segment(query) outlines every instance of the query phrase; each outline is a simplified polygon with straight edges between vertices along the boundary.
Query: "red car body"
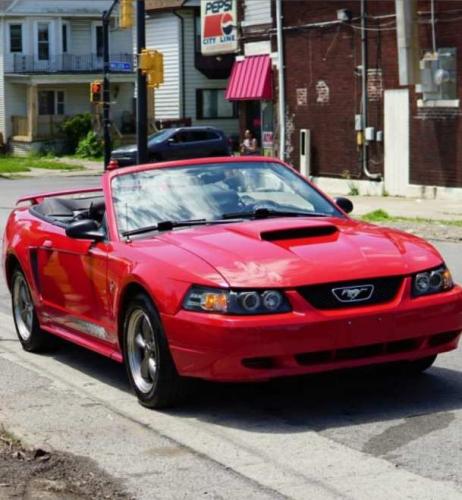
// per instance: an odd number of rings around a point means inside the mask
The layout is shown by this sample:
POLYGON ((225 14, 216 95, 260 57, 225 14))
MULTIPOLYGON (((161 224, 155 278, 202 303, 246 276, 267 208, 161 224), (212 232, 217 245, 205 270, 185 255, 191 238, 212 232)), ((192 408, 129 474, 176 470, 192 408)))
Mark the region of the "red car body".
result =
MULTIPOLYGON (((29 284, 41 328, 120 362, 124 362, 121 346, 123 312, 127 298, 140 288, 150 296, 159 314, 176 368, 180 375, 225 381, 249 381, 402 360, 412 361, 456 348, 462 328, 462 290, 458 285, 446 292, 414 298, 411 293, 412 274, 443 265, 443 258, 430 244, 412 235, 358 221, 345 216, 341 218, 273 218, 187 228, 177 231, 166 231, 147 238, 126 241, 118 235, 110 184, 114 177, 132 171, 208 163, 245 161, 238 158, 181 161, 106 172, 101 179, 106 208, 108 241, 97 242, 68 238, 64 229, 33 215, 27 206, 18 207, 11 213, 5 230, 3 256, 6 275, 9 281, 14 264, 21 267, 29 284), (242 289, 269 288, 283 290, 292 308, 290 312, 269 315, 237 316, 189 311, 181 306, 192 284, 210 287, 242 289), (336 283, 364 283, 389 277, 399 280, 394 293, 382 304, 337 308, 321 307, 307 297, 322 285, 336 283), (312 236, 289 236, 297 229, 330 227, 335 230, 314 232, 312 236), (265 239, 261 235, 279 233, 281 238, 265 239)), ((49 197, 67 193, 53 193, 21 199, 34 205, 49 197)), ((268 161, 257 157, 251 161, 268 161)))

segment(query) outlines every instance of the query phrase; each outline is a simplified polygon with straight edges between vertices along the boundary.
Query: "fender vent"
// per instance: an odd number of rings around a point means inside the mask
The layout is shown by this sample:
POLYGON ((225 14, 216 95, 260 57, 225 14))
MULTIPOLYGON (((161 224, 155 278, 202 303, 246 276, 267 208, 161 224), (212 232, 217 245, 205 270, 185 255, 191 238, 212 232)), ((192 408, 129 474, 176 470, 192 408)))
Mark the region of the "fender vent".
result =
POLYGON ((297 239, 326 236, 336 233, 338 230, 334 225, 325 225, 324 226, 320 226, 296 228, 284 229, 262 232, 261 235, 261 239, 265 241, 275 241, 297 239))

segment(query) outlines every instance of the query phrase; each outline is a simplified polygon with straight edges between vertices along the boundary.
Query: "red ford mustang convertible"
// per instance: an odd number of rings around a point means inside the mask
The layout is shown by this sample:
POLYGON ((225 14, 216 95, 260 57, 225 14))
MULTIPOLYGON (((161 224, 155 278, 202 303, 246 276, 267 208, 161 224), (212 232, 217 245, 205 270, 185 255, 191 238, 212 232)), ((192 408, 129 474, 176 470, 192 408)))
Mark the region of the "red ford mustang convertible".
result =
POLYGON ((429 244, 415 236, 353 220, 346 214, 352 210, 352 203, 343 198, 332 201, 286 164, 265 157, 190 160, 113 170, 102 175, 102 187, 25 197, 9 217, 4 238, 4 267, 12 298, 13 313, 19 340, 26 351, 45 349, 51 333, 124 363, 132 386, 143 406, 160 407, 175 403, 187 377, 224 381, 251 381, 401 360, 411 370, 427 369, 439 353, 456 349, 462 327, 462 289, 455 286, 440 254, 429 244))

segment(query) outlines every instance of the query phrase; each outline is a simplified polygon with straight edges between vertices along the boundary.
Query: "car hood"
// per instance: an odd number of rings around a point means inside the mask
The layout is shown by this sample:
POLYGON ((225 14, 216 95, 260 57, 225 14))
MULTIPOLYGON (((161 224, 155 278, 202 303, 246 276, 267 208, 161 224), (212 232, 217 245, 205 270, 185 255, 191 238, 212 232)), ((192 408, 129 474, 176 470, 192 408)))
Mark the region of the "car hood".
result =
POLYGON ((419 238, 399 231, 347 219, 333 218, 275 218, 181 229, 164 233, 156 238, 182 248, 206 261, 217 270, 232 287, 289 287, 394 275, 405 275, 440 265, 442 258, 430 244, 419 238))

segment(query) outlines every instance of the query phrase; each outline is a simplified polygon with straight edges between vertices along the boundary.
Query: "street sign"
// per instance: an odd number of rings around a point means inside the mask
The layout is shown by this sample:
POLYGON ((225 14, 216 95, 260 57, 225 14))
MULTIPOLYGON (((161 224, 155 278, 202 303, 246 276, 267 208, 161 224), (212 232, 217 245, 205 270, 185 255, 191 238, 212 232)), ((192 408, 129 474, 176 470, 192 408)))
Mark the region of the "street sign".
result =
POLYGON ((132 70, 132 64, 129 62, 112 61, 111 63, 110 61, 110 69, 111 71, 122 72, 131 72, 132 70))

